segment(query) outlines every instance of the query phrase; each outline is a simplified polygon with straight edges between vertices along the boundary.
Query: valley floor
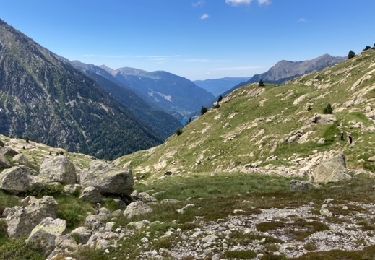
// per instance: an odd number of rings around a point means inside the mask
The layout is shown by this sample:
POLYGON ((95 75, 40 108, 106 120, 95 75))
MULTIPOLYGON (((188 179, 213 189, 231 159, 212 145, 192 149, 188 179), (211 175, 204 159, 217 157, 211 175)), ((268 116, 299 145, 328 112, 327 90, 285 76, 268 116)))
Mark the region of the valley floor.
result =
POLYGON ((128 235, 117 247, 106 252, 82 250, 75 256, 79 259, 288 259, 292 258, 305 259, 374 259, 375 255, 375 180, 362 176, 358 176, 348 183, 331 184, 303 192, 290 192, 289 187, 290 179, 279 177, 271 177, 256 175, 231 174, 214 176, 171 177, 167 180, 160 180, 137 185, 138 190, 153 194, 159 201, 151 203, 153 212, 144 216, 134 218, 130 224, 127 219, 118 218, 117 225, 126 227, 128 235))

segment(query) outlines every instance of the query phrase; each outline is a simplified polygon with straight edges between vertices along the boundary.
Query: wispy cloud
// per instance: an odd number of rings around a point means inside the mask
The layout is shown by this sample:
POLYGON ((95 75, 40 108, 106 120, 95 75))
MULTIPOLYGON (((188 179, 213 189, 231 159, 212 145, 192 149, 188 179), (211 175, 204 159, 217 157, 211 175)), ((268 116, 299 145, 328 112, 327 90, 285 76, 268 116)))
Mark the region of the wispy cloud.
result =
POLYGON ((307 23, 307 19, 302 17, 298 19, 297 22, 300 23, 307 23))
POLYGON ((225 3, 232 6, 250 5, 253 0, 225 0, 225 3))
POLYGON ((258 0, 259 5, 270 5, 272 2, 272 0, 258 0))
POLYGON ((192 5, 195 9, 196 8, 203 7, 205 5, 205 1, 204 0, 200 0, 200 1, 193 2, 192 5))
POLYGON ((206 20, 210 18, 210 15, 206 13, 205 13, 199 18, 202 20, 206 20))
MULTIPOLYGON (((236 6, 234 7, 241 6, 247 6, 251 4, 254 0, 225 0, 225 3, 231 6, 236 6)), ((262 6, 269 5, 272 3, 272 0, 257 0, 258 4, 262 6)))

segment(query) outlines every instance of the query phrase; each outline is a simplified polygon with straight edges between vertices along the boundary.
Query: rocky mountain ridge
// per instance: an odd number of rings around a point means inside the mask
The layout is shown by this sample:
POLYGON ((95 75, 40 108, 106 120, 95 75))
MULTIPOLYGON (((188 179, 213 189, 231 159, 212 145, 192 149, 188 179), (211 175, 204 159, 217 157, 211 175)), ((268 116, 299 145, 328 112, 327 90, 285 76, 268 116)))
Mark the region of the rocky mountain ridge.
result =
POLYGON ((0 20, 0 133, 10 136, 27 138, 54 146, 63 147, 71 151, 78 151, 94 155, 103 158, 114 158, 137 150, 149 148, 163 141, 152 133, 152 132, 139 122, 132 112, 112 98, 98 86, 94 81, 75 69, 71 65, 4 22, 0 20))
POLYGON ((247 81, 242 82, 242 83, 235 86, 228 91, 224 92, 224 96, 235 90, 242 87, 253 83, 257 83, 261 80, 267 83, 272 84, 282 84, 286 82, 310 73, 317 72, 321 71, 327 68, 335 65, 345 61, 346 57, 340 57, 332 56, 328 54, 323 55, 318 57, 310 60, 300 61, 288 61, 284 60, 280 61, 270 68, 267 72, 260 74, 255 75, 247 81))

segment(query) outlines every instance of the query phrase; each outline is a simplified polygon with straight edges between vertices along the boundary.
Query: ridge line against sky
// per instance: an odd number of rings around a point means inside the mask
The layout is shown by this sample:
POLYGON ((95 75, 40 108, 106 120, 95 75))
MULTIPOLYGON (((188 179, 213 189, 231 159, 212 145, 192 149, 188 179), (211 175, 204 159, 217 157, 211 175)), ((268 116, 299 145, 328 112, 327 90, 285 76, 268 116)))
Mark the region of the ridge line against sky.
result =
POLYGON ((132 67, 150 71, 165 70, 194 80, 199 79, 227 77, 248 77, 265 71, 279 60, 302 60, 311 59, 327 53, 337 56, 344 56, 351 48, 357 52, 367 45, 373 45, 375 40, 371 32, 374 27, 373 10, 375 10, 375 1, 371 0, 329 0, 192 0, 69 0, 61 1, 39 0, 0 0, 0 18, 29 36, 46 48, 69 59, 97 65, 104 64, 115 69, 122 67, 132 67))

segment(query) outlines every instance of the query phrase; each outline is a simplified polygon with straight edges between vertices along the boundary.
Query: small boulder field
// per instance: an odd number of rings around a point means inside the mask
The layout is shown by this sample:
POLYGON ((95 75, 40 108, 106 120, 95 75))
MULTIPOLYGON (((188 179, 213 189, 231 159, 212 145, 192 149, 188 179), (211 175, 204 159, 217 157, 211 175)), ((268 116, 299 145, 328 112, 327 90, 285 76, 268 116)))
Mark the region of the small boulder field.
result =
MULTIPOLYGON (((115 228, 117 217, 129 218, 152 212, 151 207, 146 204, 157 200, 146 193, 134 193, 134 183, 131 170, 123 168, 118 168, 109 162, 101 161, 91 157, 78 154, 70 154, 64 151, 28 141, 3 137, 0 146, 0 180, 1 200, 0 209, 2 216, 1 221, 3 229, 1 237, 9 243, 13 241, 21 241, 36 257, 54 259, 60 255, 72 255, 80 248, 104 249, 115 246, 117 242, 125 236, 125 230, 120 227, 115 228)), ((25 251, 20 255, 14 255, 15 259, 23 259, 25 251)), ((1 259, 7 258, 0 252, 1 259)))

